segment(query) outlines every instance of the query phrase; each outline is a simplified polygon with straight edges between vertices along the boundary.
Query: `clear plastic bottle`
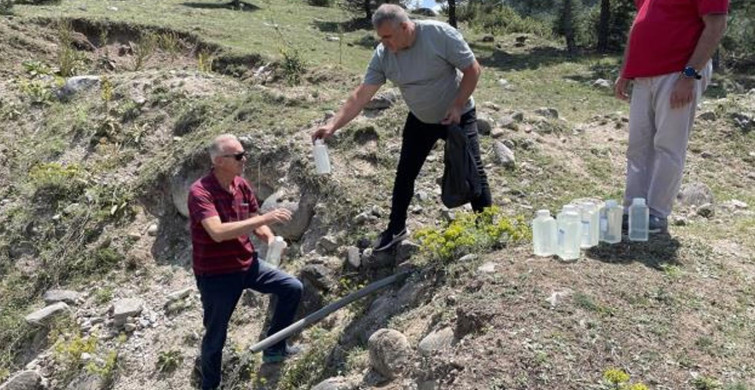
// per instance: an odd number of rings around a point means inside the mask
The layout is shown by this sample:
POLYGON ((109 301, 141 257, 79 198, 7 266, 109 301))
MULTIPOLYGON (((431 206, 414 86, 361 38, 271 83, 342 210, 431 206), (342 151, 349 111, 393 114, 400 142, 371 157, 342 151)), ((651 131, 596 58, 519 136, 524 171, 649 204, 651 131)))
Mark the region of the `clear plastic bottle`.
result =
POLYGON ((584 202, 579 205, 581 218, 580 241, 580 247, 586 249, 597 245, 595 233, 599 230, 597 226, 598 220, 596 213, 595 206, 592 202, 584 202))
POLYGON ((313 151, 315 161, 316 173, 319 174, 329 174, 331 171, 330 161, 329 160, 327 147, 324 143, 322 139, 317 139, 314 144, 313 151))
POLYGON ((573 205, 566 205, 558 215, 557 220, 558 231, 557 236, 557 254, 562 260, 569 261, 574 261, 578 259, 580 255, 581 221, 580 213, 577 207, 573 205))
POLYGON ((601 211, 601 241, 611 244, 615 244, 621 242, 622 236, 622 225, 623 209, 616 200, 607 200, 604 207, 601 211))
POLYGON ((632 204, 629 208, 629 239, 632 241, 648 241, 649 210, 644 198, 634 198, 632 204))
POLYGON ((283 250, 288 246, 284 239, 280 236, 275 236, 274 240, 268 247, 265 260, 264 261, 277 268, 279 266, 283 250))
POLYGON ((532 222, 533 237, 534 255, 543 257, 555 255, 557 248, 557 224, 555 219, 550 214, 549 210, 538 210, 535 218, 532 222))

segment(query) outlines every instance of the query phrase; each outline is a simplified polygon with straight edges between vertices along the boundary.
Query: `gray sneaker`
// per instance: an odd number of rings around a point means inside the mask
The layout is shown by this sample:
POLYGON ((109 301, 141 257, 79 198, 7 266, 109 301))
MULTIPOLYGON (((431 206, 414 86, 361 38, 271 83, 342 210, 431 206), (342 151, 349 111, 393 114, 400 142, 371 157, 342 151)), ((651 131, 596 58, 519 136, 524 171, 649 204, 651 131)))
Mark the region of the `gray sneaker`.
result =
POLYGON ((652 215, 650 215, 649 219, 648 232, 651 234, 659 234, 657 233, 666 234, 668 231, 668 223, 667 218, 660 217, 652 215))

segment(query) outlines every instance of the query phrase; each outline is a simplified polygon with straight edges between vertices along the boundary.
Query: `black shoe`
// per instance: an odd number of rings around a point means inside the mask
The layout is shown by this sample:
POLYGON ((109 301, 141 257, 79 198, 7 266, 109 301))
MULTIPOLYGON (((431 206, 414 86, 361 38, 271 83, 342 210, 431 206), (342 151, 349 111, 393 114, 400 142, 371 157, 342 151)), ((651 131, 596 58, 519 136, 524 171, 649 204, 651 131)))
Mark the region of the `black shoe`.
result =
POLYGON ((667 218, 659 217, 650 214, 648 228, 648 233, 652 234, 656 234, 660 233, 663 234, 667 233, 668 229, 668 225, 667 218))
POLYGON ((301 347, 297 346, 287 346, 283 350, 279 349, 275 349, 269 348, 263 351, 263 363, 279 363, 286 359, 298 354, 302 351, 301 347))
POLYGON ((389 230, 384 231, 379 237, 372 249, 376 252, 384 251, 390 248, 405 239, 409 236, 409 232, 406 227, 396 234, 392 234, 389 230))
POLYGON ((628 234, 629 226, 629 218, 628 214, 623 214, 622 217, 622 234, 628 234))

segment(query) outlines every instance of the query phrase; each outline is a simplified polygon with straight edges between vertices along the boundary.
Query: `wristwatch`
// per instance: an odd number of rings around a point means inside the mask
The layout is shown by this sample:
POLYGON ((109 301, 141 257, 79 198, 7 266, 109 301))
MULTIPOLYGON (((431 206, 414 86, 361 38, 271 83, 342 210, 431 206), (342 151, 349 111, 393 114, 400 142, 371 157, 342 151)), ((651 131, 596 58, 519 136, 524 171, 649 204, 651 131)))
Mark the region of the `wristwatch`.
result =
POLYGON ((696 71, 693 67, 689 66, 686 66, 682 72, 682 75, 686 78, 693 78, 699 81, 702 77, 702 75, 696 71))

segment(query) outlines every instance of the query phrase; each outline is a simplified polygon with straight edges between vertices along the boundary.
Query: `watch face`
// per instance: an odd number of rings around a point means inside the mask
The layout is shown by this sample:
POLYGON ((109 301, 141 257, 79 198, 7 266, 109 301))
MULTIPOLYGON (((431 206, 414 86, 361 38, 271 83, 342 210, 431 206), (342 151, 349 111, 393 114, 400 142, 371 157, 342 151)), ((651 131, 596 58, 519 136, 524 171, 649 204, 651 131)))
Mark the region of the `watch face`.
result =
POLYGON ((688 77, 694 77, 696 76, 696 72, 693 68, 689 67, 688 67, 684 69, 684 75, 688 77))

